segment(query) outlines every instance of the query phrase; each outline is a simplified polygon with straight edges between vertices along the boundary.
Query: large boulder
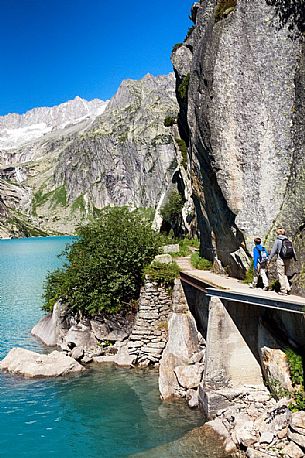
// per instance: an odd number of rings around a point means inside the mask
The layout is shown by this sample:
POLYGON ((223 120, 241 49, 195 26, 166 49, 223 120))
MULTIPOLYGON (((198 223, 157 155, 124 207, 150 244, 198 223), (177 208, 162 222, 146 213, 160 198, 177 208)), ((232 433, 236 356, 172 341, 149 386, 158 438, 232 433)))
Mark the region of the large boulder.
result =
POLYGON ((278 396, 280 396, 282 392, 287 391, 291 392, 293 389, 287 358, 282 348, 284 348, 284 344, 273 337, 268 330, 260 323, 258 327, 258 350, 260 358, 261 366, 265 381, 271 390, 278 396))
POLYGON ((20 348, 13 348, 8 354, 0 363, 0 368, 1 370, 31 378, 40 377, 56 377, 65 375, 73 372, 80 372, 86 369, 82 366, 76 360, 64 354, 63 352, 55 351, 47 355, 43 354, 39 354, 29 350, 20 348))
POLYGON ((125 366, 129 367, 133 365, 136 361, 137 358, 136 355, 131 355, 129 354, 127 345, 122 345, 119 349, 113 360, 114 363, 119 366, 125 366))
POLYGON ((81 346, 85 347, 93 345, 97 344, 96 343, 96 339, 95 339, 93 334, 90 329, 90 328, 82 324, 78 324, 73 326, 69 329, 69 330, 65 338, 65 342, 68 344, 74 344, 74 346, 81 346))
POLYGON ((163 399, 181 395, 179 383, 174 369, 178 366, 187 366, 191 361, 192 355, 200 350, 199 349, 198 333, 195 320, 189 311, 185 313, 173 313, 169 319, 168 328, 168 341, 161 359, 159 373, 159 390, 163 399))
POLYGON ((196 363, 198 364, 194 364, 186 366, 176 366, 174 370, 176 376, 180 385, 184 388, 188 389, 193 388, 197 388, 201 381, 204 368, 204 364, 196 363))
POLYGON ((60 337, 62 334, 62 330, 60 325, 61 321, 62 310, 62 306, 60 301, 55 303, 52 314, 49 314, 41 318, 39 322, 35 325, 31 331, 31 334, 40 339, 45 345, 50 346, 54 346, 59 345, 60 337))
POLYGON ((261 347, 262 369, 269 386, 270 386, 271 390, 275 390, 284 389, 291 392, 293 391, 293 389, 287 358, 285 354, 281 349, 275 348, 261 347))

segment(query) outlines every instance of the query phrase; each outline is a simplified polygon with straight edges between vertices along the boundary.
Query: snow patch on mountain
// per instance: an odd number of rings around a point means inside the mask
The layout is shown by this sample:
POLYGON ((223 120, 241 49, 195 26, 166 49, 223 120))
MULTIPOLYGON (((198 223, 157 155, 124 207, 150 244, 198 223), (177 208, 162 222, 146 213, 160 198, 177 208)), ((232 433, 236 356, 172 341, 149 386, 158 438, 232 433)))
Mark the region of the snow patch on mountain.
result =
POLYGON ((35 108, 23 114, 11 113, 5 116, 0 116, 0 149, 5 150, 19 147, 29 142, 37 140, 52 131, 63 129, 69 125, 75 125, 86 119, 94 119, 103 113, 109 102, 98 99, 88 101, 77 96, 76 98, 72 100, 53 107, 41 107, 35 108))

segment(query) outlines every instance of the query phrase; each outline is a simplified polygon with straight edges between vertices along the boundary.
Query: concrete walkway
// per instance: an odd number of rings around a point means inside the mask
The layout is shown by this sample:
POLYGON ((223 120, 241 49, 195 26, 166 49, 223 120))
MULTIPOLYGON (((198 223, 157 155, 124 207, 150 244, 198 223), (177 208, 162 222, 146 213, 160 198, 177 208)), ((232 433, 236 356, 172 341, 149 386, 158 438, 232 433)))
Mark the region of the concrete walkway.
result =
POLYGON ((195 288, 195 284, 206 288, 208 295, 214 295, 225 298, 235 298, 237 301, 239 297, 244 302, 250 303, 273 308, 281 308, 284 310, 295 311, 299 313, 305 312, 305 298, 294 295, 282 296, 273 291, 264 291, 259 288, 251 288, 240 280, 223 275, 219 275, 208 271, 199 270, 192 267, 189 256, 184 258, 176 258, 175 260, 179 266, 182 273, 181 278, 187 282, 193 278, 195 288), (218 291, 211 294, 214 289, 218 291))

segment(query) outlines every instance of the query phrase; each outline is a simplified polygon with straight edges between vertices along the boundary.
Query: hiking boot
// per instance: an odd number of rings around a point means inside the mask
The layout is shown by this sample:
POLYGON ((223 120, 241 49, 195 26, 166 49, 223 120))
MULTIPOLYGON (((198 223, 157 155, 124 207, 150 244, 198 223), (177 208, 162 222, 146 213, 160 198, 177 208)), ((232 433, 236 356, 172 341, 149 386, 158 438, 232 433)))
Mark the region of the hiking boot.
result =
POLYGON ((254 288, 254 286, 252 283, 250 284, 249 285, 250 288, 254 288))
POLYGON ((268 291, 269 289, 268 285, 267 287, 265 287, 264 286, 263 291, 268 291))
POLYGON ((279 291, 278 294, 281 295, 286 296, 289 294, 286 292, 279 291))

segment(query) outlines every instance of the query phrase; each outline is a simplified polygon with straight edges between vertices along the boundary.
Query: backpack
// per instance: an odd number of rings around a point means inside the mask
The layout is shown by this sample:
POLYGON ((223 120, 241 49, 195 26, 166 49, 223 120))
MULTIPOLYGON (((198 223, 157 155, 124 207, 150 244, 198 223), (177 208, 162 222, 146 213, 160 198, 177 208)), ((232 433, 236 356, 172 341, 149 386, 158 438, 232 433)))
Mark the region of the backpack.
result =
POLYGON ((268 258, 268 254, 265 248, 263 246, 262 250, 257 249, 259 253, 259 258, 258 263, 262 266, 260 267, 265 267, 266 263, 267 265, 268 258))
POLYGON ((290 259, 294 258, 295 255, 292 242, 291 241, 287 239, 283 239, 282 242, 282 246, 279 254, 282 259, 290 259))

